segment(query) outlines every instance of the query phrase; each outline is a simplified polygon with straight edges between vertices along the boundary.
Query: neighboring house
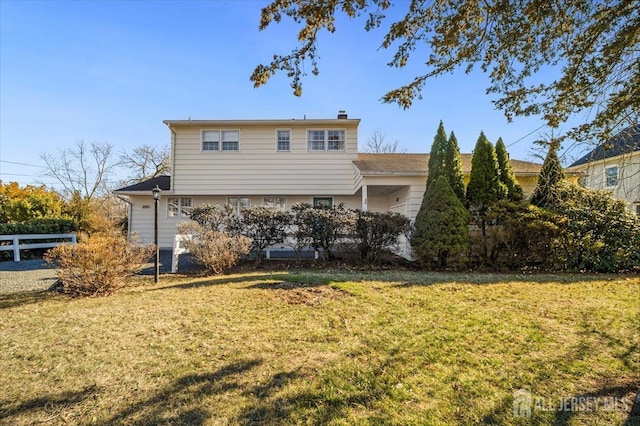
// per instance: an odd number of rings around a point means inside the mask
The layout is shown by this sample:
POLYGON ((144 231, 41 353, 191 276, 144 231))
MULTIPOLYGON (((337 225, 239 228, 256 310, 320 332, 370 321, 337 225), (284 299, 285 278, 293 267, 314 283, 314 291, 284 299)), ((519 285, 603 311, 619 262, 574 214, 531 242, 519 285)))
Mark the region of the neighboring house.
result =
MULTIPOLYGON (((157 184, 162 191, 159 207, 159 244, 163 249, 172 247, 177 224, 188 219, 191 208, 204 203, 231 204, 236 210, 257 206, 289 210, 294 203, 303 202, 316 206, 336 206, 343 203, 346 208, 384 212, 393 210, 414 219, 419 209, 425 189, 429 154, 365 154, 357 152, 359 119, 350 119, 341 111, 337 119, 243 120, 164 120, 171 133, 172 177, 164 176, 119 189, 116 193, 128 197, 130 202, 129 230, 138 234, 142 242, 153 242, 154 204, 151 191, 157 184)), ((536 184, 541 164, 511 160, 516 176, 526 195, 530 195, 536 184)), ((462 154, 463 171, 468 180, 471 167, 471 154, 462 154)))
POLYGON ((569 166, 566 171, 580 174, 580 184, 584 187, 596 190, 606 190, 611 191, 614 197, 625 201, 629 209, 640 216, 640 125, 634 125, 620 132, 569 166))

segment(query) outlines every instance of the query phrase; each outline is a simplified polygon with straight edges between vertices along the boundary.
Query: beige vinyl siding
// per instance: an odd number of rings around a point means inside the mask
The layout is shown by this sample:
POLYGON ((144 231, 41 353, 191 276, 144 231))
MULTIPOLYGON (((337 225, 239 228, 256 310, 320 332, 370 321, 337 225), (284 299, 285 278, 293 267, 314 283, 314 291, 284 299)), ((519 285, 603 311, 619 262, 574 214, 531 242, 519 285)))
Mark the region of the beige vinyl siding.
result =
POLYGON ((610 158, 594 162, 572 167, 567 171, 583 173, 583 177, 582 184, 587 188, 595 190, 606 190, 611 192, 615 198, 625 201, 629 209, 635 213, 635 204, 640 202, 640 152, 634 152, 635 153, 610 158), (607 186, 606 179, 606 169, 610 167, 618 167, 618 181, 616 186, 607 186))
MULTIPOLYGON (((346 151, 318 152, 307 152, 307 130, 319 128, 318 124, 301 122, 288 126, 291 130, 291 148, 289 152, 278 152, 276 148, 276 126, 264 124, 249 124, 238 127, 237 122, 232 128, 240 130, 239 152, 218 152, 202 151, 201 130, 215 130, 210 126, 174 126, 175 135, 173 189, 178 194, 235 194, 239 195, 258 194, 270 194, 289 195, 307 193, 354 194, 354 167, 352 162, 356 158, 357 142, 357 123, 346 121, 320 127, 327 129, 344 129, 346 134, 346 151)), ((225 125, 220 125, 219 129, 225 129, 225 125)))

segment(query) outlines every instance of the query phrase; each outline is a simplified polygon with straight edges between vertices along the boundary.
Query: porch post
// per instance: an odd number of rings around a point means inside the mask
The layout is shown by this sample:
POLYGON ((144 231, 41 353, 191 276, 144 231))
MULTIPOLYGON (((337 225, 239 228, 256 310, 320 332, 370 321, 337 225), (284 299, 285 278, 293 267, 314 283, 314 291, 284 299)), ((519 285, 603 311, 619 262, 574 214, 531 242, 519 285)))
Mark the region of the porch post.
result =
POLYGON ((366 211, 368 210, 367 199, 367 186, 368 185, 364 184, 362 186, 362 211, 366 211))

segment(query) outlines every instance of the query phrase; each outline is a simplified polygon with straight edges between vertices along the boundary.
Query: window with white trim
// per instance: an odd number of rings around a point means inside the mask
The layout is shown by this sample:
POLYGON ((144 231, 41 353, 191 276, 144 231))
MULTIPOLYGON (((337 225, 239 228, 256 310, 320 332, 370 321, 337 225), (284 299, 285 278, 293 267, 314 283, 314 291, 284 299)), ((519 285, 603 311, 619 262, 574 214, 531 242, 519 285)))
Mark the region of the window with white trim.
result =
POLYGON ((344 151, 346 144, 345 130, 308 130, 307 138, 308 140, 308 151, 344 151))
POLYGON ((220 138, 219 131, 202 131, 202 151, 219 151, 219 142, 220 138))
POLYGON ((291 134, 290 130, 276 130, 276 147, 278 152, 286 152, 290 151, 290 140, 291 134))
POLYGON ((225 152, 231 151, 232 152, 239 152, 239 130, 202 130, 202 151, 225 152))
POLYGON ((236 214, 241 215, 242 210, 251 208, 251 202, 250 197, 227 197, 227 204, 231 206, 234 210, 236 214))
POLYGON ((264 196, 263 199, 263 207, 276 210, 280 210, 282 211, 286 210, 286 196, 264 196))
POLYGON ((188 197, 167 197, 167 217, 184 218, 189 218, 193 204, 192 203, 192 198, 188 197))
POLYGON ((635 207, 635 212, 637 216, 640 216, 640 204, 636 204, 635 207))
POLYGON ((618 181, 618 168, 617 166, 614 166, 610 167, 606 167, 605 170, 606 186, 609 187, 614 187, 617 185, 618 181))

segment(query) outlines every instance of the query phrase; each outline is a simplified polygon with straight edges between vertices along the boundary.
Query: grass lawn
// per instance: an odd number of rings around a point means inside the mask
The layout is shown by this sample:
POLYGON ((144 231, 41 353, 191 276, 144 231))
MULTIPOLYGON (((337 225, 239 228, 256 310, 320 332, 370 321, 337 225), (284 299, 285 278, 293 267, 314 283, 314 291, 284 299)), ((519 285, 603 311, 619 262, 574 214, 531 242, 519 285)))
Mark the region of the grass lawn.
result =
POLYGON ((148 278, 135 278, 137 286, 107 298, 77 299, 50 293, 24 293, 0 296, 0 423, 13 425, 50 424, 392 424, 404 425, 479 424, 640 424, 633 401, 640 387, 640 278, 623 276, 448 274, 410 272, 266 271, 214 277, 163 277, 160 285, 154 287, 148 278))

